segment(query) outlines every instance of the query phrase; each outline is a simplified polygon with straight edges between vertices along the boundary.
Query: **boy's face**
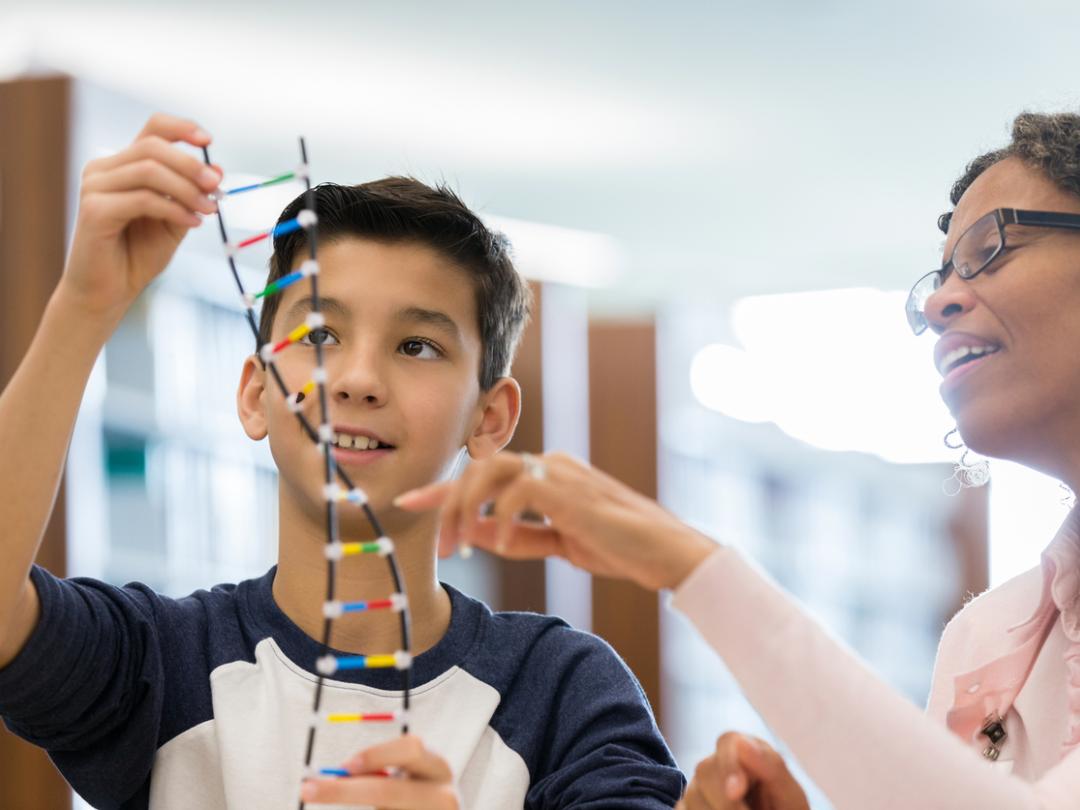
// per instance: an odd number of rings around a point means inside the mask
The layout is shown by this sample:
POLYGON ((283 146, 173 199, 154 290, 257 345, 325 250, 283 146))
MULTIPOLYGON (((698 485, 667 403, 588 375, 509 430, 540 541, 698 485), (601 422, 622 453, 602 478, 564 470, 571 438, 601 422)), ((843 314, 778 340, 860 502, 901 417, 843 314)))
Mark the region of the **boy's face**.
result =
MULTIPOLYGON (((319 295, 327 326, 277 354, 276 364, 290 391, 297 391, 311 379, 315 363, 314 342, 321 342, 328 381, 326 389, 329 417, 338 444, 354 445, 348 450, 336 445, 333 456, 355 484, 366 491, 376 512, 388 510, 393 496, 449 475, 463 446, 477 458, 493 454, 508 441, 516 424, 519 393, 513 380, 501 379, 491 391, 480 392, 478 377, 482 351, 473 284, 466 272, 432 249, 416 243, 384 243, 355 238, 344 238, 319 245, 319 295), (363 449, 377 438, 377 449, 363 449)), ((255 440, 267 435, 281 478, 281 496, 318 521, 325 519, 324 470, 321 450, 306 436, 270 376, 250 357, 245 366, 237 401, 246 432, 255 440)), ((311 310, 310 283, 304 279, 283 291, 270 341, 277 342, 302 323, 311 310)), ((317 391, 303 401, 301 408, 313 427, 321 423, 317 391)), ((342 509, 343 526, 358 518, 357 510, 342 509)))

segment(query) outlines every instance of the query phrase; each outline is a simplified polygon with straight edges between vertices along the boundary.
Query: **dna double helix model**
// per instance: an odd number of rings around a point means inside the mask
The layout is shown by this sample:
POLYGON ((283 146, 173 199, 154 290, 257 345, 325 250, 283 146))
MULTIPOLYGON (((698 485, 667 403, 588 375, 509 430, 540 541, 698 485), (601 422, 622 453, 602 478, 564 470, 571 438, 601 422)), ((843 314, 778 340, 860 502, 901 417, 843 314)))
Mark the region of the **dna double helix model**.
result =
MULTIPOLYGON (((330 421, 326 388, 328 381, 321 342, 314 342, 315 365, 310 379, 294 390, 288 386, 276 364, 276 357, 312 332, 325 326, 318 293, 317 216, 305 141, 299 138, 301 164, 296 169, 257 183, 221 190, 215 195, 218 202, 217 220, 227 262, 241 297, 247 320, 255 338, 259 358, 269 372, 289 411, 295 415, 307 437, 321 448, 324 461, 326 513, 326 590, 320 655, 314 663, 317 678, 313 698, 313 712, 305 746, 304 777, 348 777, 344 768, 313 766, 317 733, 322 724, 361 723, 399 724, 402 735, 408 732, 411 678, 410 616, 405 588, 392 539, 387 537, 363 490, 355 486, 333 457, 334 435, 330 421), (370 668, 395 668, 401 672, 402 704, 400 710, 382 713, 328 713, 321 708, 325 679, 341 671, 370 668), (230 197, 293 181, 305 184, 305 206, 294 219, 278 223, 270 230, 230 243, 222 209, 230 197), (334 621, 349 613, 389 609, 400 614, 401 649, 386 654, 341 656, 332 654, 330 640, 334 621), (234 259, 239 251, 260 242, 303 229, 309 254, 297 270, 275 280, 257 293, 246 292, 234 259), (261 343, 254 308, 262 300, 306 279, 310 285, 311 309, 304 323, 277 343, 261 343), (385 599, 349 602, 336 597, 336 570, 346 556, 373 555, 387 560, 395 591, 385 599), (362 509, 376 539, 368 542, 342 542, 339 530, 338 507, 362 509), (315 427, 303 412, 301 403, 317 391, 319 424, 315 427)), ((204 146, 202 155, 207 165, 211 165, 209 153, 204 146)))

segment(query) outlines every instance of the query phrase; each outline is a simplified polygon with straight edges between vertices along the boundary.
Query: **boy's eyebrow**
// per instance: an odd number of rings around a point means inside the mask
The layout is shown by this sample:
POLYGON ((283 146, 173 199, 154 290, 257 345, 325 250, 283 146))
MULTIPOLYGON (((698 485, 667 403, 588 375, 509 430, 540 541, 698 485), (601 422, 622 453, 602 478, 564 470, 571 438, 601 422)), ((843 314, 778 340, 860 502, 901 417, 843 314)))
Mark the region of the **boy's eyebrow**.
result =
POLYGON ((459 342, 462 336, 460 327, 450 316, 443 312, 414 306, 399 309, 395 315, 395 319, 405 322, 425 324, 441 330, 459 342))
MULTIPOLYGON (((347 317, 350 309, 343 303, 335 298, 319 296, 320 311, 332 314, 341 317, 347 317)), ((283 316, 286 321, 291 320, 295 317, 313 311, 313 298, 309 296, 295 302, 283 316)))

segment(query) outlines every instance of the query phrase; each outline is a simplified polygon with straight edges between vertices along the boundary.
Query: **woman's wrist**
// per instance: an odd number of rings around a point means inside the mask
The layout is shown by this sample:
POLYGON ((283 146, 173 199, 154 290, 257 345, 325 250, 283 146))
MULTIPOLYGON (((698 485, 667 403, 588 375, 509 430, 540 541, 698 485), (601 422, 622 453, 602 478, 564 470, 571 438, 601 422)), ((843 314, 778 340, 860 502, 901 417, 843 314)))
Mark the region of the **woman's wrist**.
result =
POLYGON ((669 548, 668 564, 664 566, 664 578, 659 587, 674 590, 678 588, 705 560, 721 546, 715 541, 688 526, 682 525, 682 529, 677 533, 669 548))

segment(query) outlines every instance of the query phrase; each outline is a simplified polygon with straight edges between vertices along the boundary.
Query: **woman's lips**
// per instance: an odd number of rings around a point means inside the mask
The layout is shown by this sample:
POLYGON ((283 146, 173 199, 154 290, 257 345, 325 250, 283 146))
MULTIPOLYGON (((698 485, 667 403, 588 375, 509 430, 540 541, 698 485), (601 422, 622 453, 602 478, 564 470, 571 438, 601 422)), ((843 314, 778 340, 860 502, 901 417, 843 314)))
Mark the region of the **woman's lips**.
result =
POLYGON ((945 376, 941 384, 943 390, 952 386, 978 368, 995 358, 1000 352, 996 351, 991 353, 985 354, 977 358, 961 364, 951 369, 945 376))

